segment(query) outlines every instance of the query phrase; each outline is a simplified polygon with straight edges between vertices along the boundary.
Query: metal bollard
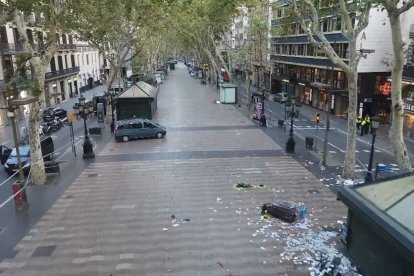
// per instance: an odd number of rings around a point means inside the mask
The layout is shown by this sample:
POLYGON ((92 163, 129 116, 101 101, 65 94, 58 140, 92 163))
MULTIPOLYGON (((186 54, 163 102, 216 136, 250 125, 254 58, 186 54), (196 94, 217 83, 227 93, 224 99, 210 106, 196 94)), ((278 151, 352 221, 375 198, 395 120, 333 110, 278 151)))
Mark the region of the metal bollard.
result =
POLYGON ((15 204, 15 208, 17 212, 25 212, 23 211, 27 210, 28 206, 27 198, 25 189, 23 189, 24 186, 22 181, 19 180, 19 181, 14 182, 12 185, 12 191, 14 196, 15 194, 14 200, 15 204))

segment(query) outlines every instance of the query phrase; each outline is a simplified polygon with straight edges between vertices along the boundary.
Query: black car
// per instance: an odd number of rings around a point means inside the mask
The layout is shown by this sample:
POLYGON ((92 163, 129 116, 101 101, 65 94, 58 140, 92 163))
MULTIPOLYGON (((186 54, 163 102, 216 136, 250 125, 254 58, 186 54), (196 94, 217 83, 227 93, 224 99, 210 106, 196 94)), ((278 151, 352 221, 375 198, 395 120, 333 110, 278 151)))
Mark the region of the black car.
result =
POLYGON ((61 119, 66 118, 67 114, 67 111, 62 108, 58 107, 54 108, 49 108, 43 111, 43 119, 44 121, 48 121, 53 119, 56 117, 60 118, 61 119))

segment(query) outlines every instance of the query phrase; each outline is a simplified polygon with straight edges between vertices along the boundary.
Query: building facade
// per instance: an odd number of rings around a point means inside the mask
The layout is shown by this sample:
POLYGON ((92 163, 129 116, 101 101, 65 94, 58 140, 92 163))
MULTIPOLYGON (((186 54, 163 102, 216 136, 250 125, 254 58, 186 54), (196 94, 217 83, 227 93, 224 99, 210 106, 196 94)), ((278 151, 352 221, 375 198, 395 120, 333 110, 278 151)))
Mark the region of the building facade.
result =
MULTIPOLYGON (((70 97, 74 97, 80 94, 82 88, 101 79, 99 70, 102 62, 102 57, 97 50, 80 41, 76 40, 73 34, 60 33, 58 36, 58 50, 51 59, 45 75, 45 89, 47 89, 50 95, 50 105, 56 105, 70 97)), ((8 125, 7 111, 6 109, 8 100, 17 97, 21 98, 30 94, 29 85, 32 80, 32 76, 29 65, 17 67, 20 55, 25 53, 17 28, 12 23, 8 23, 0 27, 0 126, 8 125)), ((25 17, 27 27, 26 32, 28 38, 34 47, 36 51, 40 51, 44 44, 44 39, 46 33, 35 28, 41 26, 45 20, 40 14, 31 14, 25 17)), ((30 106, 24 106, 20 107, 20 118, 28 115, 30 106)), ((42 108, 46 107, 44 95, 43 94, 42 108)))
MULTIPOLYGON (((301 102, 321 110, 328 111, 335 115, 347 117, 348 103, 348 87, 346 75, 342 69, 334 66, 322 50, 317 49, 311 45, 299 23, 287 15, 289 7, 287 1, 275 1, 272 13, 272 49, 270 58, 273 62, 272 84, 274 82, 274 93, 285 92, 296 97, 301 102), (332 88, 332 97, 328 94, 332 88)), ((370 15, 370 22, 368 26, 358 37, 356 48, 363 51, 373 52, 360 62, 358 66, 358 89, 359 113, 372 115, 381 111, 382 121, 387 122, 386 108, 381 106, 382 98, 374 96, 390 87, 386 80, 391 70, 389 64, 383 60, 384 53, 392 53, 389 26, 383 25, 386 20, 386 13, 372 9, 370 15)), ((332 5, 320 8, 324 9, 324 16, 320 18, 320 29, 324 34, 326 38, 338 55, 344 62, 348 62, 348 50, 349 42, 342 32, 343 24, 337 7, 332 5)))

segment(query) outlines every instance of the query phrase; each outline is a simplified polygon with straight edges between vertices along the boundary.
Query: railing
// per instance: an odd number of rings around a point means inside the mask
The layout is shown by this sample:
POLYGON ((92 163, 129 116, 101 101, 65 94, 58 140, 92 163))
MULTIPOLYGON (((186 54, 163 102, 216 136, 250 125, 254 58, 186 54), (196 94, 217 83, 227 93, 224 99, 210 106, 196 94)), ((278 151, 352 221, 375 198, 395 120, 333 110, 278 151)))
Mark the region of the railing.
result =
POLYGON ((6 54, 9 53, 23 52, 25 51, 22 43, 0 43, 0 49, 2 52, 6 54))
POLYGON ((79 73, 80 70, 79 67, 71 67, 73 68, 69 68, 61 70, 50 72, 46 73, 45 76, 46 80, 54 79, 55 78, 62 77, 67 75, 71 75, 79 73))
MULTIPOLYGON (((0 43, 0 51, 4 54, 8 54, 23 53, 27 51, 24 48, 23 43, 0 43)), ((38 52, 42 50, 45 50, 47 46, 47 44, 32 44, 32 46, 35 52, 38 52)), ((76 44, 75 47, 76 49, 76 44)))
POLYGON ((59 48, 60 50, 67 49, 75 49, 77 48, 75 44, 59 44, 59 48))

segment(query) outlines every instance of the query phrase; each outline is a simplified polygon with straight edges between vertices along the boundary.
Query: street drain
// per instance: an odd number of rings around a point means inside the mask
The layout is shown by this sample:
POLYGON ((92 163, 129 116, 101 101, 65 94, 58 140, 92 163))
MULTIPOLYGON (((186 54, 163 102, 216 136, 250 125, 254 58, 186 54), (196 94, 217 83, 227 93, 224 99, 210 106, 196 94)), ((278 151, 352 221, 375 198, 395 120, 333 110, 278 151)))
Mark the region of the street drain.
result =
POLYGON ((87 178, 94 177, 95 177, 99 174, 95 173, 92 173, 94 174, 90 174, 86 175, 89 177, 87 178))
POLYGON ((320 191, 315 189, 311 190, 308 190, 309 193, 314 194, 320 194, 320 191))
POLYGON ((41 247, 37 247, 33 254, 32 253, 31 257, 47 257, 51 256, 51 255, 56 248, 56 246, 39 246, 41 247))

